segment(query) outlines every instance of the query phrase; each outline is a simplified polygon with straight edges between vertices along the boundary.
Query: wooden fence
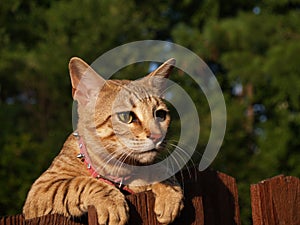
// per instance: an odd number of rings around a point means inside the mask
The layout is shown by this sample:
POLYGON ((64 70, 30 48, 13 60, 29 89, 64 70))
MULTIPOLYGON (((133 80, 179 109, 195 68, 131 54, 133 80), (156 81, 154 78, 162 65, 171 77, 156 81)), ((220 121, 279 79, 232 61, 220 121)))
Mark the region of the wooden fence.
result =
MULTIPOLYGON (((185 196, 185 207, 180 216, 172 225, 241 225, 240 220, 237 185, 235 179, 223 173, 211 171, 199 172, 194 170, 189 173, 186 171, 178 175, 178 179, 184 184, 185 196)), ((293 177, 286 177, 281 175, 261 182, 251 186, 251 196, 253 225, 300 225, 300 179, 293 177)), ((90 207, 87 215, 80 218, 66 218, 60 215, 50 215, 25 221, 22 215, 4 217, 0 218, 0 225, 51 225, 55 224, 62 225, 97 225, 97 216, 94 207, 90 207)), ((127 196, 127 200, 130 207, 130 216, 129 225, 158 225, 153 209, 154 205, 154 195, 150 192, 145 192, 127 196)))

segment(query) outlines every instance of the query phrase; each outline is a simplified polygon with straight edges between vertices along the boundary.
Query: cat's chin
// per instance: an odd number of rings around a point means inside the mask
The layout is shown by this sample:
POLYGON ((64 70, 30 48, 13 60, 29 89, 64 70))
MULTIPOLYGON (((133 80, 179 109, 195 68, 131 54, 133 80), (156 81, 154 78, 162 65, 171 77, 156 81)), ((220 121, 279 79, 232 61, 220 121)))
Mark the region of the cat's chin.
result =
POLYGON ((136 154, 133 155, 134 159, 141 164, 147 165, 152 164, 155 160, 158 153, 158 150, 156 149, 152 149, 147 151, 141 152, 140 152, 136 154))

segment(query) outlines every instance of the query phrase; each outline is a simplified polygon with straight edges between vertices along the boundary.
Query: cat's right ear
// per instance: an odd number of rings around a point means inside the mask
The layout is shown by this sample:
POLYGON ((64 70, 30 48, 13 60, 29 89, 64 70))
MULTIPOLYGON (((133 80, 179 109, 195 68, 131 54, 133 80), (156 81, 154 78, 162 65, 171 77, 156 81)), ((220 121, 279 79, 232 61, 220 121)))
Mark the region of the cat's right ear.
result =
POLYGON ((69 63, 69 68, 72 87, 72 95, 73 99, 78 101, 80 104, 85 105, 89 102, 91 98, 97 94, 98 94, 99 89, 104 85, 106 81, 95 71, 85 62, 81 59, 77 57, 72 57, 69 63))

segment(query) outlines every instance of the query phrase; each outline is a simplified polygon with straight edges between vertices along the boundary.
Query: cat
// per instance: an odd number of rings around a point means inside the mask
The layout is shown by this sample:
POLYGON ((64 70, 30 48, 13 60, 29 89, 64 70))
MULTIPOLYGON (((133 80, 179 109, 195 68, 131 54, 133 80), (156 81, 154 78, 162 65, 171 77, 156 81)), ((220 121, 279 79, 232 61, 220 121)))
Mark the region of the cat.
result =
POLYGON ((154 209, 158 220, 161 224, 168 224, 172 222, 183 208, 183 190, 174 178, 158 182, 148 182, 149 177, 136 175, 140 169, 133 169, 153 164, 159 154, 164 151, 163 142, 169 126, 170 118, 168 108, 160 96, 166 80, 175 64, 175 59, 168 60, 155 70, 141 79, 133 81, 125 80, 106 80, 99 75, 85 62, 81 58, 73 57, 69 63, 69 69, 72 87, 72 95, 78 106, 78 118, 77 130, 67 138, 59 154, 53 161, 51 165, 33 184, 29 192, 23 208, 24 219, 29 219, 55 213, 70 217, 77 217, 86 213, 89 205, 95 206, 97 212, 99 224, 120 225, 126 224, 129 217, 129 209, 125 199, 125 194, 151 190, 155 196, 155 205, 154 209))

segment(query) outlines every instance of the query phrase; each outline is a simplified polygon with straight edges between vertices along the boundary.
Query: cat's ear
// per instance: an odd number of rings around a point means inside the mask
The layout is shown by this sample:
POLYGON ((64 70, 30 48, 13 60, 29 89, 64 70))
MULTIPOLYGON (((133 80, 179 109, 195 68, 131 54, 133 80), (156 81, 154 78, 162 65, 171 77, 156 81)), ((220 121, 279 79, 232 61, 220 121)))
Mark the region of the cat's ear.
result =
POLYGON ((167 78, 168 78, 176 62, 176 61, 173 57, 165 62, 155 70, 149 74, 149 75, 144 78, 148 84, 152 86, 155 89, 159 91, 163 91, 165 89, 166 85, 167 78))
POLYGON ((93 95, 104 85, 106 81, 95 71, 85 62, 81 59, 77 57, 72 57, 69 63, 69 69, 72 87, 72 95, 73 99, 84 105, 88 102, 93 95))
POLYGON ((155 70, 148 75, 147 77, 153 77, 168 78, 176 62, 177 61, 173 58, 170 59, 165 62, 155 70))

